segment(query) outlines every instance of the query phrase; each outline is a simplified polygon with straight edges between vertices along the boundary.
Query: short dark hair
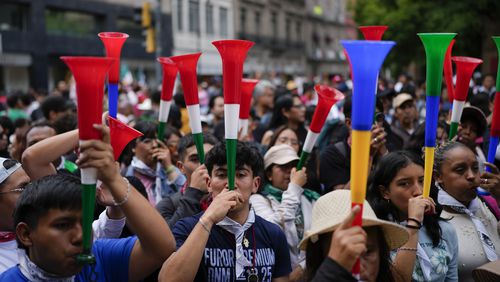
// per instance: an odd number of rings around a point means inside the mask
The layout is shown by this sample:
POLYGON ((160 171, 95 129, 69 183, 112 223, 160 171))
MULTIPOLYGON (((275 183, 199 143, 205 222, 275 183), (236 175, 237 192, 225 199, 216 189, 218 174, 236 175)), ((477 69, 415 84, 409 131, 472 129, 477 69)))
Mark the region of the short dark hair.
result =
POLYGON ((171 125, 167 124, 164 131, 164 134, 161 139, 159 136, 159 139, 163 141, 167 141, 171 136, 176 135, 180 138, 182 138, 182 134, 178 128, 171 125))
MULTIPOLYGON (((236 156, 236 169, 241 169, 245 165, 250 166, 252 170, 253 176, 263 176, 263 171, 264 165, 263 158, 255 147, 251 146, 246 143, 238 141, 237 145, 236 156)), ((207 168, 209 175, 211 176, 214 165, 222 166, 227 164, 226 153, 226 142, 218 142, 207 154, 205 160, 205 164, 207 168)))
MULTIPOLYGON (((82 198, 79 178, 66 174, 56 174, 44 177, 27 185, 17 202, 14 214, 14 223, 16 227, 21 222, 28 224, 30 228, 36 228, 40 219, 48 213, 50 209, 69 210, 81 210, 82 206, 82 198)), ((18 241, 18 246, 23 247, 23 245, 18 241)))
POLYGON ((349 94, 345 96, 344 100, 343 109, 343 113, 346 119, 347 118, 351 118, 352 112, 352 94, 349 94))
POLYGON ((32 129, 36 128, 45 127, 49 127, 55 130, 56 131, 54 127, 51 123, 46 120, 43 120, 32 123, 31 125, 28 129, 25 134, 26 137, 27 135, 32 129))
POLYGON ((215 103, 215 101, 218 97, 223 98, 224 98, 223 95, 215 95, 217 96, 212 96, 209 101, 209 109, 212 109, 214 107, 215 103))
POLYGON ((138 121, 134 127, 134 129, 135 129, 143 134, 143 136, 135 139, 129 143, 132 144, 132 147, 135 147, 137 140, 143 138, 141 139, 147 138, 156 139, 157 137, 157 127, 156 123, 149 121, 138 121))
POLYGON ((57 119, 52 123, 54 128, 55 129, 57 134, 61 134, 75 129, 77 128, 77 114, 73 112, 67 112, 57 117, 57 119))
POLYGON ((161 91, 153 91, 153 92, 150 97, 152 103, 155 104, 159 105, 161 101, 161 91))
POLYGON ((294 98, 300 99, 299 95, 293 94, 285 94, 281 95, 276 95, 275 100, 272 116, 269 125, 269 129, 273 130, 277 128, 282 125, 286 124, 288 120, 284 115, 282 111, 284 110, 289 111, 293 107, 294 103, 294 98))
MULTIPOLYGON (((179 140, 177 147, 179 158, 182 161, 185 157, 186 152, 188 148, 195 145, 195 142, 193 134, 189 134, 184 136, 179 140)), ((210 144, 214 146, 219 142, 217 138, 211 134, 208 134, 204 133, 203 136, 203 143, 206 144, 210 144)))
POLYGON ((57 113, 66 111, 69 108, 67 102, 66 98, 65 98, 61 96, 48 96, 42 103, 40 107, 42 111, 45 118, 45 119, 49 119, 50 112, 53 111, 57 113))
POLYGON ((20 99, 21 94, 19 93, 11 93, 7 98, 6 102, 8 107, 12 109, 13 108, 15 108, 17 104, 20 99))

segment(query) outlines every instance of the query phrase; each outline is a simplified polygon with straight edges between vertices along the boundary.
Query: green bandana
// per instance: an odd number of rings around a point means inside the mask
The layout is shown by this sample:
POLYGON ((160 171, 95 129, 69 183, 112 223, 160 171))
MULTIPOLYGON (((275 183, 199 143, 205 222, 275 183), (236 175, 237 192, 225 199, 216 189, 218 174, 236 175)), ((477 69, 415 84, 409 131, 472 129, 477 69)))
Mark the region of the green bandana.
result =
MULTIPOLYGON (((269 183, 268 183, 264 186, 263 190, 263 194, 264 194, 273 198, 279 202, 281 203, 283 191, 273 186, 269 183)), ((303 189, 303 195, 310 201, 316 201, 320 196, 320 194, 314 191, 307 189, 303 189)))
POLYGON ((64 168, 68 171, 72 173, 74 173, 78 168, 78 166, 74 163, 68 160, 64 160, 64 168))

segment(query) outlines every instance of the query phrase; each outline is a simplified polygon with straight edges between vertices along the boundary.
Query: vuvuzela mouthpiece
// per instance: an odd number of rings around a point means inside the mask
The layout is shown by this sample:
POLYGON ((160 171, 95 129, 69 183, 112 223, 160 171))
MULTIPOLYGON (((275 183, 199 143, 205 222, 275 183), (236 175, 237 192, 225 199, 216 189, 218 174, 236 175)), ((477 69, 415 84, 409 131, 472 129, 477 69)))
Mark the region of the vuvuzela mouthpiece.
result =
POLYGON ((383 35, 388 28, 388 26, 359 26, 359 30, 363 33, 365 40, 379 41, 381 40, 383 35))

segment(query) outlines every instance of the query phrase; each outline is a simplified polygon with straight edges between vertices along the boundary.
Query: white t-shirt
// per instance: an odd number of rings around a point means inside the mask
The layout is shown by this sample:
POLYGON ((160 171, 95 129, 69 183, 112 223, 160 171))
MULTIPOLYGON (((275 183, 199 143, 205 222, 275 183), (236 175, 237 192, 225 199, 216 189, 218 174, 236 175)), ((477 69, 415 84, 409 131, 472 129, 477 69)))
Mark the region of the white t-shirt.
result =
POLYGON ((14 266, 18 263, 17 244, 17 243, 15 239, 10 241, 0 243, 0 273, 2 273, 8 269, 14 266))

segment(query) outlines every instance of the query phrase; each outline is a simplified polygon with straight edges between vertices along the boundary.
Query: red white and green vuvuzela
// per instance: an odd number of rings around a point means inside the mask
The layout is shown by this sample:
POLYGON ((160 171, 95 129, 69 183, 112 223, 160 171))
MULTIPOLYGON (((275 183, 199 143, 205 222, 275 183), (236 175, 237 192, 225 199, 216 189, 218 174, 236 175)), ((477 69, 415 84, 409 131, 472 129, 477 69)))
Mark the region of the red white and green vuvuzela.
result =
POLYGON ((171 60, 175 62, 178 68, 184 93, 185 100, 189 118, 189 123, 196 147, 200 163, 204 164, 204 154, 203 139, 198 92, 197 75, 196 69, 198 60, 202 53, 194 53, 183 55, 170 57, 171 60))
POLYGON ((388 28, 388 26, 359 26, 358 28, 362 33, 366 41, 367 40, 375 41, 379 41, 381 40, 383 35, 388 28))
POLYGON ((345 97, 341 92, 334 88, 329 87, 324 85, 316 85, 314 88, 318 96, 318 102, 314 112, 310 126, 304 143, 302 152, 299 161, 297 165, 297 170, 301 170, 306 163, 309 156, 313 149, 317 139, 325 122, 328 115, 333 105, 340 100, 341 100, 345 97))
POLYGON ((108 117, 108 123, 110 131, 110 142, 113 149, 114 157, 115 161, 119 161, 118 160, 121 154, 129 142, 130 143, 134 139, 138 137, 143 136, 143 133, 139 132, 139 131, 112 117, 108 117))
POLYGON ((253 79, 243 79, 241 83, 241 100, 239 116, 239 130, 241 130, 242 137, 248 135, 248 121, 250 114, 250 108, 253 91, 255 87, 259 80, 253 79))
POLYGON ((469 88, 469 84, 474 70, 478 65, 482 63, 482 60, 480 59, 469 57, 452 57, 452 61, 456 64, 456 86, 453 92, 453 104, 451 120, 449 135, 449 140, 453 139, 457 133, 458 128, 467 96, 469 88))
POLYGON ((248 51, 254 44, 253 42, 244 40, 221 40, 211 42, 218 50, 222 59, 223 71, 223 84, 224 106, 225 137, 226 141, 226 151, 228 175, 228 185, 230 190, 233 190, 235 186, 236 153, 238 137, 238 125, 240 109, 241 95, 241 83, 243 71, 243 65, 248 51))
MULTIPOLYGON (((102 107, 104 92, 104 83, 108 72, 112 64, 116 62, 115 58, 92 57, 61 57, 73 74, 76 84, 78 125, 80 142, 90 140, 101 139, 101 133, 93 127, 93 124, 102 124, 102 107)), ((97 168, 81 168, 82 202, 82 206, 83 252, 77 256, 78 262, 86 264, 95 262, 95 258, 91 252, 92 242, 92 226, 95 202, 97 177, 97 168)))
POLYGON ((160 105, 158 121, 159 121, 158 130, 158 139, 163 140, 164 131, 168 118, 172 101, 174 87, 177 74, 178 70, 177 66, 174 61, 169 58, 165 57, 160 57, 156 59, 162 66, 163 73, 162 82, 162 87, 160 105))
MULTIPOLYGON (((496 87, 496 92, 494 100, 494 105, 490 130, 490 141, 487 159, 487 162, 494 163, 496 151, 499 143, 500 135, 500 61, 497 66, 496 87)), ((494 42, 497 49, 498 54, 500 57, 500 36, 491 36, 494 42)), ((491 172, 491 167, 486 167, 487 172, 491 172)))
POLYGON ((128 34, 119 32, 102 32, 98 34, 105 47, 106 51, 106 56, 112 58, 116 59, 116 64, 115 62, 109 72, 108 79, 108 105, 109 115, 116 118, 117 114, 118 94, 118 86, 120 74, 120 60, 121 50, 124 43, 129 36, 128 34))
POLYGON ((452 51, 454 44, 456 40, 454 38, 450 43, 445 54, 444 64, 443 69, 443 73, 445 81, 447 91, 449 102, 453 104, 454 96, 453 76, 452 59, 452 51))

